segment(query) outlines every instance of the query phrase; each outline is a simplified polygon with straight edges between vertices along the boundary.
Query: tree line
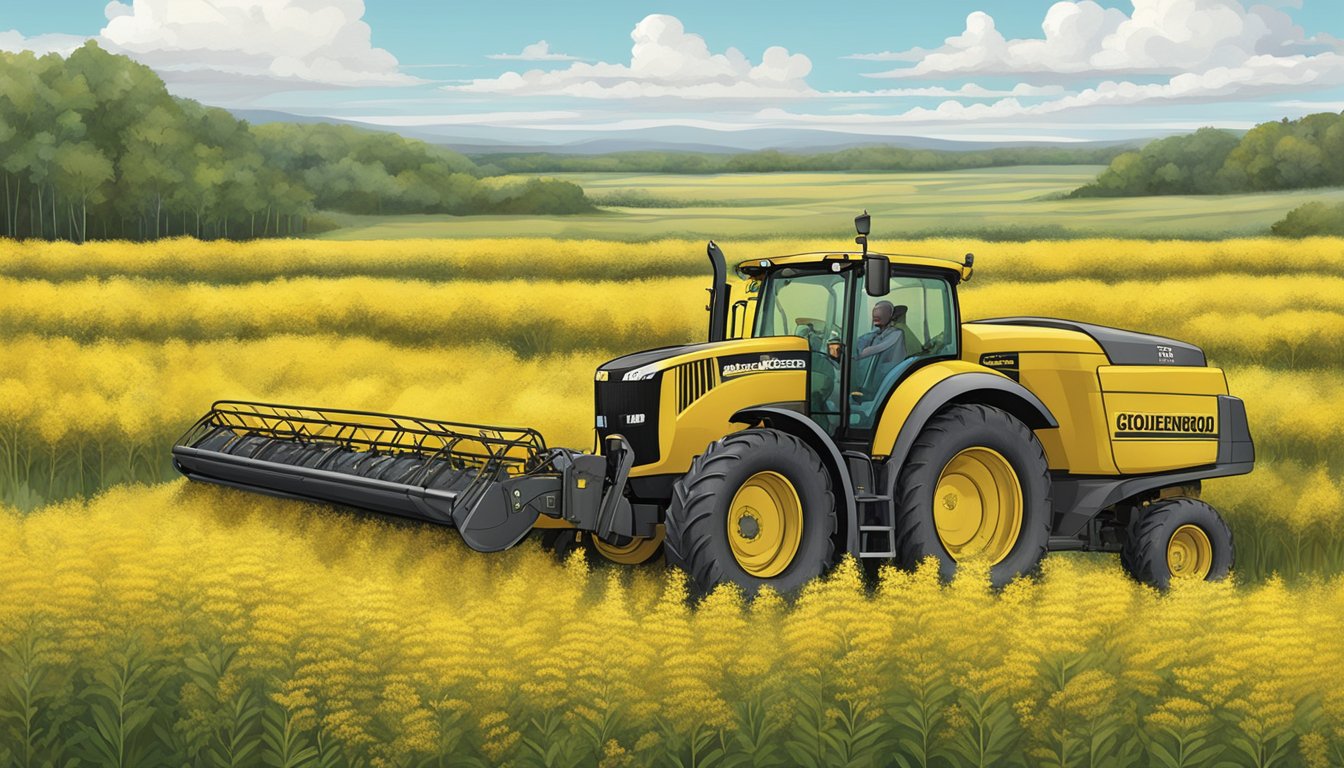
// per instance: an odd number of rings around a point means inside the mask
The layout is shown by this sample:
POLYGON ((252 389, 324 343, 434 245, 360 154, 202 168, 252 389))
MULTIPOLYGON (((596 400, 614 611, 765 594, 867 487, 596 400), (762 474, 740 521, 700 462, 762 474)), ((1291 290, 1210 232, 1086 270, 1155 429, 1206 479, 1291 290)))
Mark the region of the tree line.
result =
POLYGON ((169 236, 240 239, 300 234, 313 228, 313 214, 322 209, 349 213, 566 214, 594 209, 578 185, 556 180, 487 178, 490 172, 458 153, 396 135, 327 124, 273 124, 254 127, 223 110, 171 96, 155 72, 125 57, 111 54, 91 42, 66 56, 0 52, 0 170, 4 211, 0 236, 15 238, 151 240, 169 236))
POLYGON ((1165 195, 1172 194, 1224 194, 1344 185, 1344 114, 1320 113, 1296 119, 1263 123, 1240 136, 1225 130, 1204 127, 1194 133, 1154 141, 1137 150, 1118 155, 1094 182, 1071 193, 1076 197, 1165 195))
POLYGON ((509 153, 472 155, 477 163, 486 163, 512 173, 615 172, 700 174, 829 171, 913 171, 924 172, 1023 165, 1049 165, 1106 164, 1126 149, 1120 146, 1058 147, 1004 147, 976 150, 947 150, 913 149, 890 146, 863 146, 828 152, 802 154, 772 150, 724 154, 670 151, 629 151, 587 156, 546 153, 509 153))

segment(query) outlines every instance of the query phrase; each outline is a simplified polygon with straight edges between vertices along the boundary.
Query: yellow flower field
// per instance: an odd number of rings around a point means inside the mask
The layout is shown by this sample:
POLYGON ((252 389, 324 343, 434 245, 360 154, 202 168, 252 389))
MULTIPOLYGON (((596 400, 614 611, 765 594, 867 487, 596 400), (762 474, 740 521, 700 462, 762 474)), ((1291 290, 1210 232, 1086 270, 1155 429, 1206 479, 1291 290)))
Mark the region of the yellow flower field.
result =
POLYGON ((38 709, 26 726, 11 697, 1 708, 8 762, 57 765, 81 756, 94 762, 115 747, 88 722, 121 722, 121 756, 158 751, 192 764, 257 764, 305 753, 331 765, 419 765, 441 755, 469 764, 557 765, 642 764, 674 756, 688 765, 890 765, 899 750, 910 764, 993 765, 1018 754, 1034 765, 1157 765, 1161 754, 1186 755, 1183 764, 1329 765, 1344 757, 1344 694, 1325 671, 1344 665, 1344 581, 1288 589, 1276 582, 1240 589, 1232 584, 1181 584, 1162 596, 1111 569, 1068 558, 1049 559, 1042 578, 992 594, 974 571, 943 587, 933 569, 884 573, 874 593, 867 592, 851 562, 789 604, 769 594, 746 605, 733 589, 720 590, 690 611, 681 580, 658 569, 591 568, 578 557, 562 565, 533 545, 492 557, 473 556, 445 529, 359 518, 310 506, 180 483, 115 490, 89 503, 72 502, 25 516, 10 511, 0 517, 0 638, 11 686, 38 709))
MULTIPOLYGON (((535 278, 624 280, 657 277, 698 276, 706 273, 705 240, 665 239, 631 243, 600 240, 500 237, 480 239, 409 239, 390 241, 261 240, 248 242, 167 239, 150 245, 108 242, 86 247, 66 242, 29 241, 5 244, 6 257, 0 261, 0 275, 22 279, 77 280, 89 277, 132 276, 180 282, 231 283, 257 281, 280 277, 342 277, 359 276, 435 280, 535 278)), ((971 239, 873 240, 873 249, 888 253, 916 253, 956 258, 973 251, 984 267, 977 281, 1007 278, 1010 267, 1012 279, 1048 281, 1086 276, 1109 281, 1152 277, 1203 276, 1222 271, 1260 275, 1307 274, 1344 275, 1339 238, 1282 239, 1265 237, 1207 241, 1159 241, 1094 238, 1064 241, 990 242, 971 239)), ((726 240, 720 243, 730 263, 784 254, 850 248, 847 238, 726 240)))
MULTIPOLYGON (((705 330, 703 242, 635 242, 524 240, 102 244, 0 243, 0 506, 0 752, 0 764, 243 765, 837 765, 1320 766, 1344 764, 1344 698, 1334 681, 1344 664, 1344 298, 1344 240, 1115 241, 882 243, 883 250, 977 256, 977 276, 962 289, 963 315, 1049 314, 1175 336, 1203 346, 1246 402, 1259 456, 1254 474, 1206 483, 1204 495, 1229 516, 1239 553, 1234 582, 1180 585, 1161 595, 1128 580, 1110 556, 1051 555, 1041 577, 991 593, 974 567, 946 586, 931 571, 889 572, 868 586, 849 563, 790 602, 769 594, 750 603, 723 589, 691 607, 677 574, 557 561, 534 544, 490 557, 470 552, 447 531, 189 484, 173 478, 167 448, 216 398, 254 399, 538 427, 552 445, 591 446, 592 369, 625 351, 699 339, 705 330)), ((761 241, 722 244, 731 259, 826 248, 835 242, 761 241)))

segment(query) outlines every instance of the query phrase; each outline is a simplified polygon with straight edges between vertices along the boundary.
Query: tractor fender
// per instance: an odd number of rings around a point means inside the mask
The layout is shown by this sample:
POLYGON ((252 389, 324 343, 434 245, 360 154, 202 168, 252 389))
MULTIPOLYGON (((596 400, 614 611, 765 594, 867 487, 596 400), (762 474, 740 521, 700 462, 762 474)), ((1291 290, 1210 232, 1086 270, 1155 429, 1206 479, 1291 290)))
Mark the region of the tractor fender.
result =
POLYGON ((739 410, 732 415, 730 422, 750 425, 758 423, 789 434, 800 439, 818 454, 831 477, 837 503, 837 513, 844 526, 845 551, 857 557, 859 553, 859 528, 854 489, 843 458, 834 441, 814 422, 803 414, 780 407, 756 406, 739 410))
POLYGON ((1001 374, 970 364, 948 366, 944 371, 947 375, 917 383, 913 375, 904 386, 924 384, 927 388, 921 393, 907 393, 894 392, 883 413, 874 441, 873 452, 875 456, 887 455, 888 485, 894 487, 899 471, 920 432, 933 416, 948 405, 966 403, 984 404, 1004 410, 1020 420, 1033 430, 1058 427, 1058 422, 1042 401, 1023 385, 1001 374), (896 406, 898 393, 904 395, 908 403, 911 394, 918 396, 904 415, 896 411, 905 409, 896 406), (899 419, 898 430, 892 430, 893 419, 899 419), (972 370, 960 370, 964 366, 972 370))

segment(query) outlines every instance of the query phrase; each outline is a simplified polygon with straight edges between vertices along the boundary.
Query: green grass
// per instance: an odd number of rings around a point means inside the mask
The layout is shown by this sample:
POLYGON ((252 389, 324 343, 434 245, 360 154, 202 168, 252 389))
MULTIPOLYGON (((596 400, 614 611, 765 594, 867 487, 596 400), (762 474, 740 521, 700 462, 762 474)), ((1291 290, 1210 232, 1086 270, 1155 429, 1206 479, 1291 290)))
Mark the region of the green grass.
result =
POLYGON ((875 237, 951 234, 978 235, 992 240, 1090 236, 1213 238, 1269 234, 1270 225, 1302 203, 1315 200, 1344 201, 1344 188, 1241 195, 1066 199, 1064 194, 1094 179, 1102 166, 1039 166, 922 173, 855 173, 841 172, 699 175, 593 173, 561 174, 557 177, 580 183, 595 200, 631 200, 640 204, 629 207, 605 207, 598 213, 569 216, 374 216, 330 215, 338 228, 319 236, 337 240, 522 236, 636 241, 668 237, 752 238, 833 235, 863 208, 875 214, 875 237))

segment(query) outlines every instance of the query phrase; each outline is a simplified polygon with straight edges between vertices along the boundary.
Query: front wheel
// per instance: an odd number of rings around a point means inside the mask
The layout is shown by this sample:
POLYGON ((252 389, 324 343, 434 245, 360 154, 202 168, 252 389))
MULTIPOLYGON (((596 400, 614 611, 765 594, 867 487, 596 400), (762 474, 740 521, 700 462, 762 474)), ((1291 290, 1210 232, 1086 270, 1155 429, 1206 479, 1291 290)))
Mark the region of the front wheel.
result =
POLYGON ((1173 579, 1219 580, 1228 576, 1234 560, 1234 549, 1231 531, 1216 510, 1205 502, 1193 498, 1177 497, 1158 501, 1140 509, 1128 532, 1121 551, 1122 565, 1132 577, 1159 589, 1166 589, 1173 579))
POLYGON ((738 584, 749 596, 765 585, 785 594, 796 590, 834 563, 837 522, 830 477, 817 454, 798 438, 775 429, 748 429, 721 438, 695 459, 688 473, 674 484, 672 502, 667 512, 664 547, 668 563, 686 570, 698 592, 706 592, 724 581, 738 584))
POLYGON ((991 583, 1003 587, 1016 576, 1035 570, 1047 550, 1051 523, 1048 464, 1040 442, 1024 423, 1002 410, 984 405, 955 405, 932 418, 921 431, 900 470, 895 507, 897 565, 911 570, 930 555, 938 559, 943 579, 951 579, 958 562, 976 559, 989 563, 991 583))

